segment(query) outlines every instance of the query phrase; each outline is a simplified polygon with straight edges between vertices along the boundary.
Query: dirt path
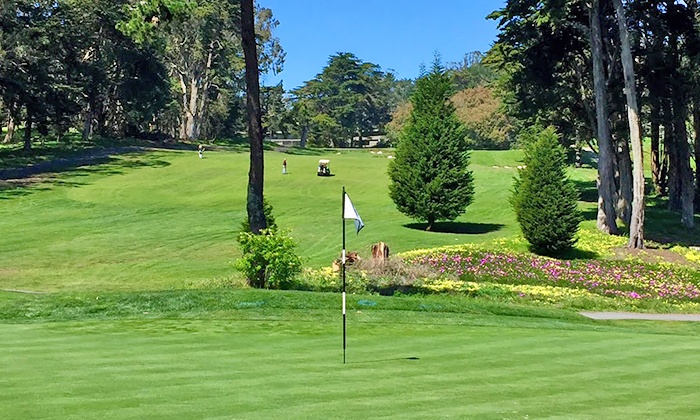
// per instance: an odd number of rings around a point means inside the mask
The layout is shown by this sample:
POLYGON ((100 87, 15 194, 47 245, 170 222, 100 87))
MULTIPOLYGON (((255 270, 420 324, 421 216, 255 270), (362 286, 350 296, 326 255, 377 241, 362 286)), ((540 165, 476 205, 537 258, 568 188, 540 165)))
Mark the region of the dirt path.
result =
POLYGON ((700 314, 659 314, 643 313, 621 312, 580 312, 580 314, 586 317, 597 320, 644 320, 667 321, 685 321, 700 322, 700 314))

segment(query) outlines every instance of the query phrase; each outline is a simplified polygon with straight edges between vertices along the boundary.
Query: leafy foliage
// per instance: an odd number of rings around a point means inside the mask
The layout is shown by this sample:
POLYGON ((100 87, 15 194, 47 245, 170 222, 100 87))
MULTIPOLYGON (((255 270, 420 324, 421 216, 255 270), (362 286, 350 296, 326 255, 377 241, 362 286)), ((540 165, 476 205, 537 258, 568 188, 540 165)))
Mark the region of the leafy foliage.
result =
POLYGON ((391 88, 395 82, 393 75, 384 73, 377 64, 364 62, 351 53, 340 53, 330 57, 327 66, 314 78, 295 91, 295 95, 308 111, 311 119, 306 118, 304 123, 311 124, 310 138, 313 143, 322 146, 346 146, 349 139, 358 134, 369 135, 376 129, 382 128, 390 119, 390 101, 393 96, 400 95, 400 91, 392 93, 391 88))
POLYGON ((251 232, 249 222, 247 218, 241 223, 241 230, 237 236, 237 240, 244 255, 235 264, 235 268, 243 273, 251 286, 259 288, 271 288, 276 289, 288 287, 293 277, 301 271, 301 260, 294 252, 296 245, 288 233, 279 229, 272 213, 272 207, 267 200, 263 197, 263 208, 268 228, 262 230, 257 235, 251 232))
POLYGON ((504 114, 501 109, 501 102, 494 94, 493 89, 483 86, 461 90, 451 97, 457 111, 458 118, 467 127, 469 139, 473 142, 473 149, 508 149, 511 145, 513 129, 511 119, 504 114))
POLYGON ((535 251, 546 254, 557 254, 572 248, 576 241, 576 233, 582 217, 577 207, 578 193, 575 187, 568 179, 566 173, 566 155, 558 141, 558 137, 553 127, 542 129, 535 127, 524 131, 522 141, 526 146, 524 161, 525 167, 519 170, 519 177, 515 181, 511 202, 524 235, 535 251))
POLYGON ((294 252, 296 245, 287 232, 276 229, 262 229, 259 235, 244 231, 240 232, 237 238, 243 252, 243 256, 235 262, 235 267, 245 275, 251 286, 259 288, 270 288, 275 289, 284 288, 292 280, 294 276, 301 272, 301 260, 294 252), (258 275, 262 272, 263 276, 258 275))
POLYGON ((469 53, 465 54, 461 62, 451 63, 448 73, 452 79, 456 90, 462 90, 486 86, 497 79, 498 75, 496 70, 485 62, 485 56, 482 52, 474 51, 469 53))
POLYGON ((409 120, 403 130, 396 152, 396 159, 392 161, 389 167, 390 185, 390 195, 399 210, 410 217, 428 222, 427 230, 431 230, 436 220, 453 220, 463 213, 472 200, 474 191, 472 173, 468 170, 469 158, 465 129, 457 118, 454 106, 449 100, 451 89, 451 81, 437 60, 430 73, 425 75, 417 81, 415 91, 411 99, 413 106, 409 120))

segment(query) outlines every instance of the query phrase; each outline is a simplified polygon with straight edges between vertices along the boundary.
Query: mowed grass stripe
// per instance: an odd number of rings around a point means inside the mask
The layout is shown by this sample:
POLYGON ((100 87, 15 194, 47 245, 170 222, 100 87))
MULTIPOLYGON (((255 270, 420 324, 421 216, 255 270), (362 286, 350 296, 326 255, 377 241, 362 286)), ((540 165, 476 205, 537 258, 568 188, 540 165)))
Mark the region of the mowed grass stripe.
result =
MULTIPOLYGON (((664 416, 666 403, 677 403, 679 396, 697 399, 700 379, 695 373, 699 364, 693 350, 700 344, 696 337, 606 332, 439 326, 386 325, 355 329, 349 340, 348 365, 342 365, 339 330, 334 324, 260 322, 184 321, 182 328, 175 328, 176 321, 152 321, 150 327, 131 322, 1 325, 4 352, 0 355, 0 382, 6 391, 0 398, 0 409, 12 418, 87 417, 119 418, 157 415, 185 417, 224 416, 243 418, 316 418, 344 416, 358 418, 389 416, 412 418, 452 415, 472 415, 486 418, 602 415, 620 413, 630 417, 664 416), (43 354, 36 351, 42 340, 46 340, 43 354), (646 404, 656 399, 656 407, 646 404)), ((691 415, 697 404, 687 404, 672 411, 678 416, 691 415)))
MULTIPOLYGON (((245 217, 248 158, 247 153, 213 152, 198 160, 196 153, 156 151, 116 156, 108 163, 65 172, 55 179, 23 190, 21 195, 0 191, 0 232, 4 233, 0 241, 0 288, 46 291, 77 290, 146 290, 187 287, 191 284, 217 284, 234 274, 231 264, 240 254, 234 237, 245 217)), ((291 231, 306 265, 312 267, 329 266, 340 250, 340 219, 341 189, 345 185, 367 227, 360 235, 348 235, 347 248, 367 256, 371 244, 381 241, 388 243, 393 252, 467 242, 482 242, 515 234, 519 231, 507 199, 521 152, 473 152, 472 163, 476 181, 475 201, 460 218, 462 233, 426 232, 398 211, 388 195, 387 159, 374 157, 367 151, 344 150, 339 155, 334 151, 319 151, 319 155, 293 155, 266 151, 266 179, 265 192, 280 226, 291 231), (328 178, 316 177, 318 158, 330 158, 336 176, 328 178), (290 175, 281 175, 281 161, 287 158, 290 175), (511 167, 491 168, 492 163, 511 167)), ((595 178, 595 172, 582 170, 582 177, 595 178)))

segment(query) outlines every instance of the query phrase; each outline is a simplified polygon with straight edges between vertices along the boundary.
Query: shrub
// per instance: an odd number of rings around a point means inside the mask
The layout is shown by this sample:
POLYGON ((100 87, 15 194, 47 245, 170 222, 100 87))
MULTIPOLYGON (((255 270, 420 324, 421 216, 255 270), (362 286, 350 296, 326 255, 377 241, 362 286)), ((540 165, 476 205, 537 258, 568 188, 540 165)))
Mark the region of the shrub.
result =
POLYGON ((516 178, 511 202, 524 235, 535 252, 547 255, 555 255, 571 249, 576 242, 576 233, 582 218, 577 206, 579 196, 577 191, 566 175, 566 154, 560 145, 554 128, 550 127, 545 129, 534 128, 524 131, 522 143, 526 145, 524 161, 525 165, 519 172, 519 178, 516 178))
POLYGON ((288 232, 279 230, 272 212, 272 207, 264 197, 263 200, 263 208, 268 228, 263 230, 257 235, 251 232, 247 217, 241 224, 241 229, 237 239, 243 253, 242 257, 233 266, 245 275, 249 285, 258 288, 286 288, 296 274, 301 273, 301 259, 294 253, 295 244, 288 232))
POLYGON ((243 273, 251 286, 259 288, 268 288, 275 289, 286 288, 296 274, 301 273, 301 259, 293 252, 296 245, 287 232, 276 229, 263 229, 259 235, 243 231, 239 233, 237 240, 241 247, 243 255, 235 264, 235 268, 243 273))

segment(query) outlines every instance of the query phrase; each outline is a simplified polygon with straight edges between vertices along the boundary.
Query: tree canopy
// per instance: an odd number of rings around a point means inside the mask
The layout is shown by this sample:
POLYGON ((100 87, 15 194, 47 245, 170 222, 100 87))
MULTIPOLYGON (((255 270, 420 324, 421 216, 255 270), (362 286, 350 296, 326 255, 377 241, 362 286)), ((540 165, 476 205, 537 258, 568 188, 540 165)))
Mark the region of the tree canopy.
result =
POLYGON ((293 92, 297 102, 301 103, 310 115, 310 139, 312 143, 323 146, 346 146, 361 145, 362 137, 371 135, 383 130, 384 125, 389 121, 392 108, 392 91, 394 80, 393 74, 383 72, 379 66, 373 63, 363 61, 351 53, 338 53, 329 58, 328 63, 318 75, 293 92))

